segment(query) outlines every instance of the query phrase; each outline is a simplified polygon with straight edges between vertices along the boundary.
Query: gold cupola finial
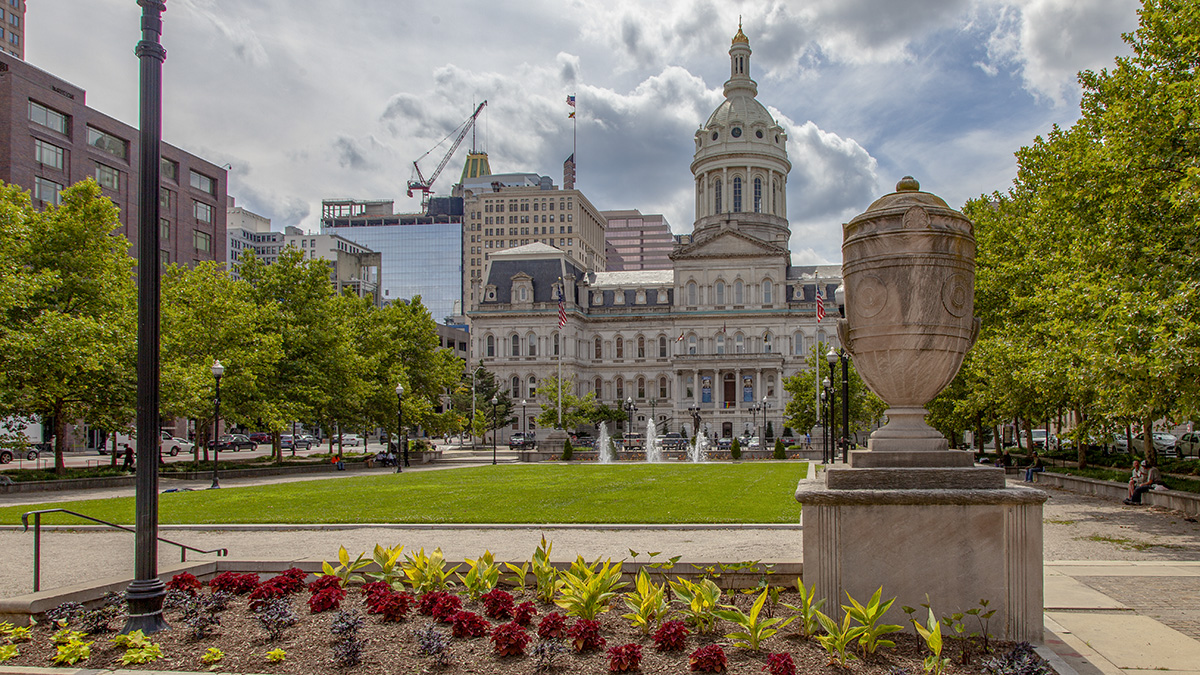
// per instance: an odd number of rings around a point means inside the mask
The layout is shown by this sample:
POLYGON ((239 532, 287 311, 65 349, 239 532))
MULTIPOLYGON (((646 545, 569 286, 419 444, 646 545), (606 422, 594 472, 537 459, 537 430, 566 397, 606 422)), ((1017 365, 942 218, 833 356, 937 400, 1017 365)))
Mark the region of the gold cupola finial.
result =
POLYGON ((732 40, 732 44, 749 44, 749 40, 747 36, 743 33, 742 26, 742 20, 740 15, 739 17, 739 27, 737 32, 732 40))

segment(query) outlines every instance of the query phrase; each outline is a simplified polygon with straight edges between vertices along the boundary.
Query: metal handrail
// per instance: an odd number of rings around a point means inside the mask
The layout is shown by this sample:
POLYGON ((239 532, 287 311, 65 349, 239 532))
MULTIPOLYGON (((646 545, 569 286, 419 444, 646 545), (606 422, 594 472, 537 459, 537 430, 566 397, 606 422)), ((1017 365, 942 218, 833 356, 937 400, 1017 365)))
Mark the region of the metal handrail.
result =
MULTIPOLYGON (((99 519, 83 514, 65 509, 57 508, 33 511, 23 513, 21 519, 25 532, 29 530, 28 517, 34 515, 34 592, 40 591, 40 563, 41 515, 47 513, 64 513, 107 526, 113 528, 135 533, 135 529, 99 519)), ((203 554, 215 553, 219 557, 227 556, 229 551, 225 548, 209 550, 203 550, 157 536, 158 541, 179 547, 181 555, 181 562, 186 562, 187 551, 203 554)))

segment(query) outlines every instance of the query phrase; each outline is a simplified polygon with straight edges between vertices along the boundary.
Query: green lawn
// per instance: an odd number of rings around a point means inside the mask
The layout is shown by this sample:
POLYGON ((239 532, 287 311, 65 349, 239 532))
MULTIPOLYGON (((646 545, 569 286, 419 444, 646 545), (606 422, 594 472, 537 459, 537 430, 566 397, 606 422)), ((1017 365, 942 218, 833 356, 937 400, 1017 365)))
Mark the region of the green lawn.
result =
MULTIPOLYGON (((159 521, 163 524, 307 523, 798 523, 801 508, 794 498, 795 485, 807 472, 807 463, 746 463, 742 464, 598 465, 508 465, 285 483, 241 488, 160 494, 159 521)), ((19 524, 21 512, 62 506, 101 519, 126 524, 133 523, 134 499, 130 497, 0 508, 1 524, 19 524)), ((75 524, 80 519, 51 513, 42 523, 75 524)))

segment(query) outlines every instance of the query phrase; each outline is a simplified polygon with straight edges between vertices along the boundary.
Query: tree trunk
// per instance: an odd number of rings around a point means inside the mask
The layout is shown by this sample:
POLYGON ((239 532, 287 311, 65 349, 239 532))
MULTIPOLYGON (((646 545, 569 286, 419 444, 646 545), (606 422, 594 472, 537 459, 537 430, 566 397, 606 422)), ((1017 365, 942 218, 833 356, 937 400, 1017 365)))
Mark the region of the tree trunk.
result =
MULTIPOLYGON (((277 431, 272 431, 272 453, 275 463, 282 463, 283 459, 281 441, 281 432, 277 431)), ((293 448, 296 441, 293 436, 293 448)))
POLYGON ((983 428, 981 415, 977 414, 975 417, 974 431, 975 435, 974 444, 976 452, 982 455, 985 451, 984 444, 984 428, 983 428))
POLYGON ((66 474, 64 454, 66 446, 66 430, 67 426, 65 418, 63 414, 63 401, 60 399, 55 401, 54 408, 55 462, 55 474, 61 476, 66 474))
POLYGON ((1132 441, 1132 431, 1131 424, 1127 423, 1125 426, 1125 431, 1127 443, 1127 450, 1131 455, 1134 454, 1134 449, 1132 441))
POLYGON ((1142 422, 1143 432, 1143 442, 1144 456, 1153 466, 1157 466, 1157 450, 1153 443, 1152 426, 1152 420, 1147 418, 1142 422))
MULTIPOLYGON (((1077 438, 1076 442, 1078 469, 1085 469, 1087 466, 1087 459, 1088 439, 1084 438, 1077 438)), ((1085 418, 1080 410, 1076 409, 1075 415, 1077 426, 1083 425, 1085 418)))

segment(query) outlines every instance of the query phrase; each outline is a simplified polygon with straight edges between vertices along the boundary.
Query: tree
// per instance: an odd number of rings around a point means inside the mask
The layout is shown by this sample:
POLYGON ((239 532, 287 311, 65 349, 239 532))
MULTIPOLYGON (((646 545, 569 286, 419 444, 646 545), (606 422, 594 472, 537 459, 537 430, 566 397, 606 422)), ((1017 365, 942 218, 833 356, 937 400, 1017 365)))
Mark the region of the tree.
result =
MULTIPOLYGON (((582 396, 575 395, 576 385, 575 379, 567 377, 562 382, 562 429, 571 430, 595 424, 599 406, 594 392, 590 391, 582 396)), ((537 424, 543 428, 559 428, 558 405, 559 381, 556 375, 542 380, 538 383, 538 392, 547 399, 541 406, 541 412, 537 419, 537 424)))
POLYGON ((114 429, 117 420, 131 419, 135 399, 136 323, 133 259, 128 254, 128 241, 113 232, 119 225, 117 210, 90 178, 62 191, 60 204, 37 213, 30 204, 28 194, 13 186, 0 186, 0 276, 3 317, 0 356, 3 367, 3 402, 6 414, 35 415, 53 422, 55 441, 55 472, 65 474, 63 455, 67 442, 67 424, 76 419, 114 429))
MULTIPOLYGON (((784 408, 784 416, 787 426, 803 430, 811 429, 818 421, 816 402, 819 393, 813 368, 818 366, 824 374, 827 370, 825 355, 830 346, 818 342, 813 348, 806 360, 807 369, 783 380, 783 387, 792 396, 784 408)), ((849 368, 849 389, 850 395, 849 418, 852 434, 871 428, 881 419, 886 404, 866 387, 854 368, 852 359, 849 368)), ((842 389, 840 367, 835 367, 832 382, 836 397, 840 401, 842 389)), ((836 411, 838 427, 842 424, 840 402, 836 411)), ((822 373, 822 380, 827 376, 822 373)))
POLYGON ((488 430, 513 423, 514 406, 508 392, 500 387, 495 375, 480 364, 476 367, 473 384, 471 372, 463 373, 459 383, 452 396, 454 410, 471 411, 473 404, 475 412, 470 425, 473 437, 483 437, 488 430), (494 396, 497 400, 494 416, 490 401, 494 396), (471 392, 474 384, 474 396, 471 392))

